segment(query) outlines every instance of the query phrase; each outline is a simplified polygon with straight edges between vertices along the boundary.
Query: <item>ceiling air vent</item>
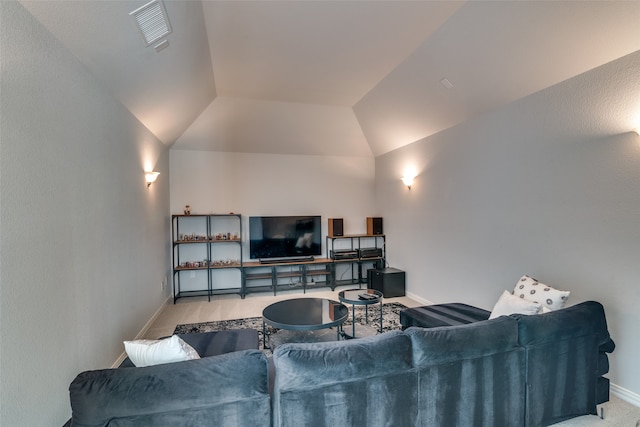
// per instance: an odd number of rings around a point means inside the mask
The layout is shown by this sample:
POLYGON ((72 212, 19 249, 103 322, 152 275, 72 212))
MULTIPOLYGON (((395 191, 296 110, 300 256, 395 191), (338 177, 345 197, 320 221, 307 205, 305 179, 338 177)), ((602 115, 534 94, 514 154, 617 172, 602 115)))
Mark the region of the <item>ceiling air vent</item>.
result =
POLYGON ((162 2, 158 0, 154 0, 130 13, 134 19, 147 47, 171 33, 171 28, 166 11, 162 2))

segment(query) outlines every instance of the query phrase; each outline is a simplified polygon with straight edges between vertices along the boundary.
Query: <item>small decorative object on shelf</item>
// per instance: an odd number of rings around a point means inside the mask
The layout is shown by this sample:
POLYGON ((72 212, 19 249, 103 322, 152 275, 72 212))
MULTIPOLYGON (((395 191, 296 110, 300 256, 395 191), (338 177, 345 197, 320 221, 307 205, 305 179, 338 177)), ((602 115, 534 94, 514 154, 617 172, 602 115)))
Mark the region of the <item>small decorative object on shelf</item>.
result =
POLYGON ((191 215, 191 209, 190 205, 186 204, 188 205, 185 205, 184 210, 184 214, 187 215, 191 215))
POLYGON ((228 232, 224 233, 217 233, 213 236, 208 237, 210 240, 223 241, 238 241, 240 240, 239 233, 235 233, 228 232))
POLYGON ((210 266, 213 267, 225 267, 236 266, 240 266, 241 264, 239 259, 218 259, 220 260, 215 260, 211 261, 210 266))
POLYGON ((204 241, 203 242, 207 240, 207 236, 203 235, 200 235, 192 233, 193 234, 180 234, 179 239, 179 241, 189 242, 202 241, 204 241))

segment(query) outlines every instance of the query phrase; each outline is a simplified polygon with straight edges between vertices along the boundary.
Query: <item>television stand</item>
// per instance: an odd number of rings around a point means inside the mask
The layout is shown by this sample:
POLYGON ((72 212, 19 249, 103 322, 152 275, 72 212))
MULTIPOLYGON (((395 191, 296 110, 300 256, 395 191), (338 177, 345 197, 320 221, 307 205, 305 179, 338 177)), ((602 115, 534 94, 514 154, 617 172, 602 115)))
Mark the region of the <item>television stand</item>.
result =
POLYGON ((278 290, 291 290, 299 287, 304 293, 308 289, 323 287, 330 287, 333 291, 335 287, 335 264, 332 259, 318 257, 304 256, 305 257, 286 258, 276 262, 274 258, 245 262, 242 268, 242 297, 248 293, 270 291, 276 296, 278 290), (269 262, 266 264, 262 261, 269 262))
POLYGON ((307 257, 284 258, 277 258, 259 259, 259 264, 274 264, 293 263, 310 262, 316 259, 312 256, 305 256, 307 257))

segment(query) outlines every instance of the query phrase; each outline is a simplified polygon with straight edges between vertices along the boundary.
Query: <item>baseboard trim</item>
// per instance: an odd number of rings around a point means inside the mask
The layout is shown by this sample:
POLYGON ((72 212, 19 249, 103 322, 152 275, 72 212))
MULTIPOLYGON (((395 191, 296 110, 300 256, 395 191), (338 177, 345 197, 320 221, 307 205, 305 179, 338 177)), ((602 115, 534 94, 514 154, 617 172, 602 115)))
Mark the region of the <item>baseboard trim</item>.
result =
POLYGON ((611 394, 637 407, 640 407, 640 394, 635 393, 629 390, 615 384, 611 383, 610 388, 611 394))
MULTIPOLYGON (((166 306, 172 300, 173 296, 169 296, 161 305, 147 322, 134 339, 139 339, 143 337, 147 332, 155 321, 160 315, 166 306)), ((120 364, 127 358, 126 352, 123 352, 115 362, 112 366, 112 368, 116 368, 120 366, 120 364)))
POLYGON ((424 305, 433 305, 434 303, 419 296, 413 293, 407 291, 406 296, 424 305))

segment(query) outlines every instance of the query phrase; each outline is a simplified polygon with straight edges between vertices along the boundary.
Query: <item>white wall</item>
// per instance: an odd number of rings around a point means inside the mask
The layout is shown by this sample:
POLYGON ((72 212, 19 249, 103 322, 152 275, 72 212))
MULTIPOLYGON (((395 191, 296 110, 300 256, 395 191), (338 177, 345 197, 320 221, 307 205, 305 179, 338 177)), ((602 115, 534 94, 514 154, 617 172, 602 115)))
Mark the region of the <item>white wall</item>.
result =
POLYGON ((169 292, 161 292, 161 281, 169 273, 168 150, 100 86, 82 65, 17 2, 1 1, 0 5, 2 66, 1 82, 0 221, 0 376, 0 426, 61 426, 70 416, 68 386, 80 371, 112 366, 123 350, 122 340, 134 338, 165 300, 169 292), (142 169, 146 166, 162 172, 156 183, 147 190, 142 169))
POLYGON ((384 217, 389 262, 394 266, 407 270, 408 292, 434 302, 463 302, 491 309, 502 291, 512 288, 521 275, 530 274, 547 284, 571 291, 570 304, 591 299, 604 304, 611 333, 618 346, 611 358, 611 380, 637 397, 640 393, 639 342, 640 261, 640 137, 628 131, 640 123, 640 51, 532 95, 498 110, 377 158, 376 163, 376 210, 384 217), (405 168, 411 166, 420 172, 411 191, 399 181, 405 168))
MULTIPOLYGON (((363 233, 366 229, 366 217, 378 215, 373 206, 374 170, 374 157, 336 157, 184 151, 172 149, 170 153, 171 185, 170 196, 171 212, 175 214, 182 213, 184 205, 189 204, 193 213, 241 213, 244 217, 244 240, 248 243, 248 217, 264 215, 322 215, 323 236, 327 231, 327 218, 344 218, 345 232, 349 234, 363 233)), ((245 243, 245 257, 248 250, 245 243)))

